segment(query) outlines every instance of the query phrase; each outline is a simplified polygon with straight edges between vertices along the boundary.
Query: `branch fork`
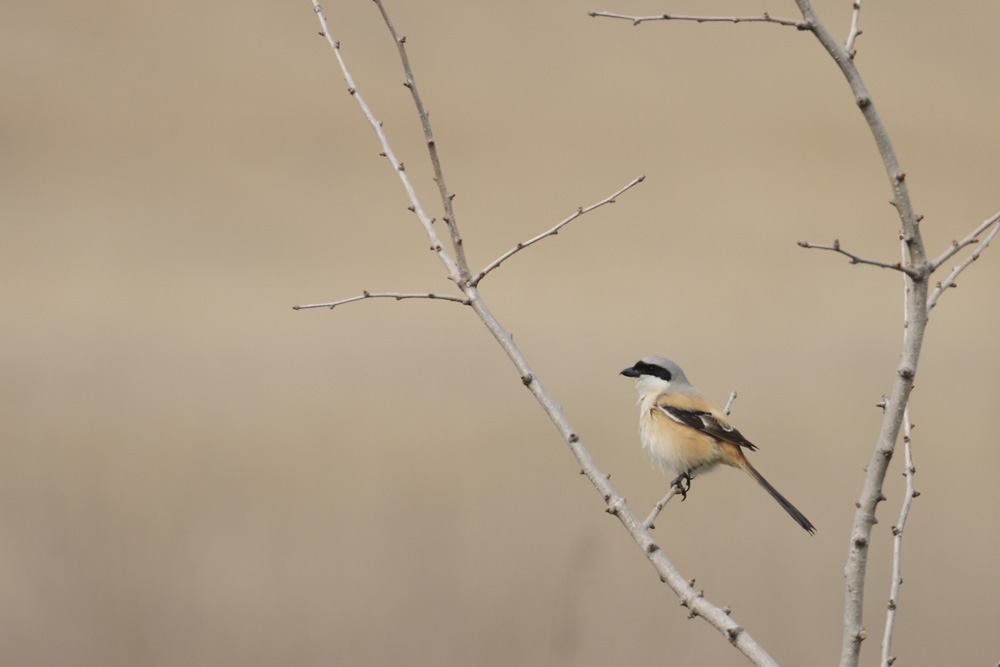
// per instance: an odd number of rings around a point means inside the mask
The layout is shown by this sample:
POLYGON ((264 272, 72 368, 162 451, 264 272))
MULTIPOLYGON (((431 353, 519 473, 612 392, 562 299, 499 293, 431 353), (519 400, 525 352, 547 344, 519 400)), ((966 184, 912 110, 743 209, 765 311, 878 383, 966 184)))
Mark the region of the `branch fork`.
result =
MULTIPOLYGON (((859 29, 861 0, 854 0, 851 29, 842 48, 818 18, 809 0, 795 0, 802 19, 775 18, 766 13, 756 16, 694 16, 682 15, 630 16, 608 12, 590 12, 590 16, 631 20, 635 26, 647 21, 742 22, 772 23, 811 32, 835 61, 848 82, 878 148, 892 189, 892 202, 900 218, 906 258, 897 264, 866 259, 842 249, 837 241, 829 247, 800 242, 801 247, 833 251, 847 256, 853 262, 901 271, 909 280, 906 295, 907 311, 904 344, 892 391, 883 404, 884 418, 855 514, 847 566, 843 640, 841 666, 846 667, 858 665, 860 644, 866 635, 861 619, 868 549, 877 504, 884 499, 881 489, 903 419, 907 452, 908 497, 894 534, 900 541, 909 501, 918 495, 912 488, 913 465, 909 453, 909 413, 905 414, 929 312, 943 291, 956 285, 955 278, 978 258, 1000 230, 1000 212, 963 240, 954 242, 938 259, 928 262, 905 179, 887 131, 853 62, 859 29), (978 245, 929 296, 928 276, 963 247, 978 245), (979 235, 989 230, 988 236, 980 242, 979 235)), ((526 386, 553 422, 593 486, 665 582, 669 584, 691 615, 703 617, 756 665, 776 665, 773 659, 729 614, 729 609, 713 606, 683 578, 648 533, 658 513, 678 491, 673 486, 644 522, 639 521, 597 466, 560 408, 544 387, 511 337, 489 310, 476 289, 483 278, 515 254, 551 235, 582 215, 608 203, 643 180, 638 177, 611 196, 587 208, 581 208, 549 230, 515 246, 474 275, 469 269, 452 204, 454 196, 446 186, 427 112, 420 97, 404 46, 406 39, 397 32, 381 0, 375 1, 397 46, 409 89, 421 120, 451 242, 451 252, 444 247, 433 225, 434 219, 425 212, 402 164, 392 151, 387 136, 354 83, 318 0, 312 0, 324 37, 335 53, 351 94, 379 138, 383 155, 390 162, 409 198, 412 210, 426 233, 431 246, 462 295, 427 293, 368 292, 335 302, 294 306, 298 309, 328 307, 371 298, 447 300, 471 307, 507 354, 526 386)), ((892 664, 887 654, 892 622, 888 620, 883 664, 892 664)), ((895 614, 898 591, 890 594, 890 611, 895 614)))

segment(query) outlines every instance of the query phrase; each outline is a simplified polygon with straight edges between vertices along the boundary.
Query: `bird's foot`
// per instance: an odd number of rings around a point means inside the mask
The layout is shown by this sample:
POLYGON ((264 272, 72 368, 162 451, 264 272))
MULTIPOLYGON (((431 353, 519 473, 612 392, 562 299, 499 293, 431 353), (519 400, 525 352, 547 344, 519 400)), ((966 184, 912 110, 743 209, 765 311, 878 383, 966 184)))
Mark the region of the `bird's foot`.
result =
POLYGON ((676 487, 682 498, 682 502, 686 499, 687 493, 690 489, 691 479, 689 472, 684 472, 677 476, 671 483, 671 487, 676 487))

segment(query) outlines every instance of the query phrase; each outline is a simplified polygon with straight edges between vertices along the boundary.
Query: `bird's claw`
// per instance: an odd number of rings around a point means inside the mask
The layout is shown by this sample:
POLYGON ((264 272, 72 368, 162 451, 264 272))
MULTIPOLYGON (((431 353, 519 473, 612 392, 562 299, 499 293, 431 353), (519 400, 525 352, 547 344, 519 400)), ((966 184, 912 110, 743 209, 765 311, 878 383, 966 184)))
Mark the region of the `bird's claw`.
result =
POLYGON ((687 493, 690 489, 691 483, 691 478, 689 472, 684 472, 677 476, 671 483, 671 487, 676 487, 682 498, 682 502, 686 499, 687 493))

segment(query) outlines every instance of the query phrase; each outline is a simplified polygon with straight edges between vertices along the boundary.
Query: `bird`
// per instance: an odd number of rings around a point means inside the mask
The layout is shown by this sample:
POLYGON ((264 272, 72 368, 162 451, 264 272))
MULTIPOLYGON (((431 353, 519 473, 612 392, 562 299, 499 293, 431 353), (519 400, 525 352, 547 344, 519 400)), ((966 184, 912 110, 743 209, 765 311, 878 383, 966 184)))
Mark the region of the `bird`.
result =
POLYGON ((800 511, 768 482, 749 462, 743 450, 756 451, 757 447, 730 424, 725 414, 700 391, 691 384, 680 367, 671 360, 657 356, 647 356, 621 371, 621 375, 634 379, 640 406, 639 430, 642 446, 660 468, 678 474, 670 486, 676 486, 685 499, 693 475, 707 472, 722 464, 742 469, 764 488, 795 521, 810 534, 815 534, 816 528, 800 511))

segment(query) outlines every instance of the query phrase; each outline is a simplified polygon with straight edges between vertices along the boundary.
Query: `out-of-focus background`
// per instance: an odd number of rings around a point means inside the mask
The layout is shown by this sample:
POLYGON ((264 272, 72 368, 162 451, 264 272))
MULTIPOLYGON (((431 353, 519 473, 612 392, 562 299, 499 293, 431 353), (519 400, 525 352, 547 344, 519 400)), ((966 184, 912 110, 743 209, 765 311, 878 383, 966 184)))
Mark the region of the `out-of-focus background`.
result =
MULTIPOLYGON (((10 3, 2 11, 0 326, 0 661, 9 665, 467 665, 644 663, 740 665, 744 660, 704 622, 689 620, 594 492, 500 350, 470 310, 452 303, 369 301, 334 310, 292 311, 292 304, 330 301, 368 291, 448 291, 451 287, 345 84, 309 3, 181 2, 170 3, 10 3)), ((482 292, 630 506, 643 515, 668 486, 638 448, 634 389, 618 371, 646 354, 669 355, 720 403, 735 389, 734 422, 761 447, 754 464, 819 527, 810 538, 746 477, 730 469, 698 480, 688 501, 669 505, 654 531, 672 561, 785 664, 830 664, 839 653, 847 535, 901 344, 901 276, 795 244, 833 241, 872 258, 898 258, 897 222, 881 161, 839 70, 810 34, 772 24, 642 24, 588 18, 587 11, 796 15, 793 4, 602 2, 389 2, 429 109, 471 262, 477 267, 644 173, 645 184, 513 259, 482 283, 482 292)), ((934 309, 913 399, 919 491, 906 531, 903 584, 894 649, 903 664, 994 664, 1000 608, 995 478, 1000 457, 994 423, 1000 376, 996 339, 999 248, 989 250, 934 309)), ((896 144, 932 255, 1000 208, 1000 47, 995 3, 915 3, 864 6, 857 62, 896 144)), ((324 5, 350 68, 430 209, 440 215, 418 124, 393 44, 373 3, 360 0, 324 5)), ((892 533, 903 490, 901 457, 893 462, 870 556, 864 658, 877 656, 888 595, 892 533)), ((817 2, 822 18, 841 40, 848 34, 851 2, 817 2)))

